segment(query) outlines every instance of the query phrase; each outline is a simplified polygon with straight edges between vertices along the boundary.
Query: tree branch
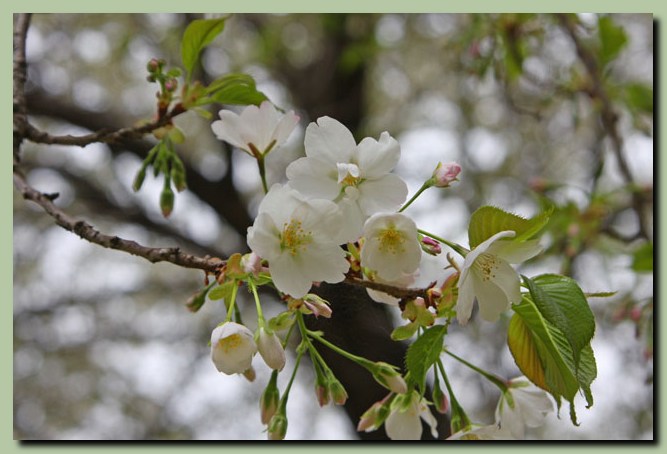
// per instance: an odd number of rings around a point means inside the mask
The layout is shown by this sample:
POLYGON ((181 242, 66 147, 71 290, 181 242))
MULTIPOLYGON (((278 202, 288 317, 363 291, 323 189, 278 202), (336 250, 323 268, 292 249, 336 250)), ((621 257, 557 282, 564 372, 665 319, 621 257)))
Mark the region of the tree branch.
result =
POLYGON ((186 268, 200 269, 215 274, 225 262, 219 258, 199 257, 182 252, 179 248, 153 248, 144 246, 134 241, 104 234, 97 230, 93 226, 82 220, 78 220, 70 216, 54 204, 52 196, 38 191, 29 185, 22 174, 15 167, 13 175, 14 184, 22 195, 24 199, 32 201, 39 205, 55 220, 56 224, 90 242, 106 248, 120 250, 145 259, 153 263, 165 261, 186 268))

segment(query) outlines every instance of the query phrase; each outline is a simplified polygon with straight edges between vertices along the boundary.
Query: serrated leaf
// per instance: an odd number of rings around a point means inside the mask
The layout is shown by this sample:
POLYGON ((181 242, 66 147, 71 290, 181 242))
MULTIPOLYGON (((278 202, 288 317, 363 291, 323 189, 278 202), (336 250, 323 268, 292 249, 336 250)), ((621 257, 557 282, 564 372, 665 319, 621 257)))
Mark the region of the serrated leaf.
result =
POLYGON ((406 366, 410 375, 410 380, 415 384, 423 389, 425 385, 426 374, 428 370, 439 358, 442 350, 444 336, 447 328, 443 325, 436 325, 425 331, 408 349, 406 355, 406 366))
POLYGON ((581 350, 590 343, 595 331, 595 318, 582 291, 576 281, 568 277, 551 274, 544 274, 531 279, 524 276, 524 281, 529 289, 533 301, 541 314, 548 322, 561 331, 567 340, 573 353, 574 369, 577 370, 581 350))
POLYGON ((189 76, 194 69, 202 50, 209 44, 223 31, 226 18, 219 18, 215 19, 198 19, 191 22, 186 29, 183 36, 181 44, 181 55, 184 66, 189 76))
POLYGON ((205 97, 201 98, 195 105, 201 105, 208 104, 213 102, 221 104, 240 105, 258 105, 262 102, 268 99, 265 94, 256 89, 256 84, 253 78, 246 74, 231 73, 224 76, 211 83, 205 90, 205 97))
POLYGON ((647 242, 641 246, 634 252, 633 256, 632 269, 637 272, 653 272, 653 243, 647 242))
POLYGON ((598 34, 600 41, 600 50, 599 55, 600 61, 603 67, 605 66, 615 58, 627 43, 627 36, 623 28, 615 24, 609 16, 599 17, 598 24, 598 34))
POLYGON ((532 218, 528 219, 522 217, 505 211, 497 207, 489 206, 483 206, 476 210, 471 216, 469 224, 469 244, 472 249, 484 241, 497 233, 504 231, 514 231, 516 234, 515 241, 525 241, 536 235, 547 223, 552 212, 553 208, 543 212, 532 218))
POLYGON ((547 321, 540 313, 536 305, 528 297, 524 297, 522 303, 513 306, 515 313, 510 322, 508 333, 508 344, 519 368, 533 383, 551 393, 560 407, 560 398, 564 397, 570 404, 570 414, 573 424, 577 425, 574 401, 577 391, 582 390, 589 408, 594 402, 590 387, 597 374, 594 356, 589 343, 580 351, 579 367, 575 368, 574 357, 570 344, 563 333, 547 321))

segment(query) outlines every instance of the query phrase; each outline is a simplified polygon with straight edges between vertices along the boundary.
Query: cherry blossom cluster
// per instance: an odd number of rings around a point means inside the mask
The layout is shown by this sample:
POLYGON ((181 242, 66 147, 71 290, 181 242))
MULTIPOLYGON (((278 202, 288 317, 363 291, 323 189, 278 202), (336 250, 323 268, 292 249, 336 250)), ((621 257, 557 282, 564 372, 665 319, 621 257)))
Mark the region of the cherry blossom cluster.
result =
MULTIPOLYGON (((232 283, 231 294, 226 295, 227 318, 211 335, 211 358, 220 373, 253 376, 252 359, 257 352, 274 372, 261 400, 262 420, 268 427, 269 438, 284 438, 287 427, 285 404, 290 387, 280 397, 275 378, 285 365, 285 341, 275 333, 298 325, 302 338, 296 365, 306 350, 315 364, 317 398, 322 406, 331 401, 343 405, 348 394, 312 346, 317 342, 364 366, 390 393, 361 416, 359 431, 377 430, 382 424, 391 439, 420 439, 422 432, 422 419, 430 426, 433 437, 437 437, 436 421, 429 407, 444 413, 450 410, 449 402, 440 388, 437 372, 431 401, 392 366, 352 355, 326 340, 321 333, 308 330, 303 323, 304 315, 331 317, 328 303, 310 291, 316 282, 339 283, 351 276, 404 290, 415 282, 424 254, 440 255, 443 243, 464 258, 460 265, 447 253, 451 271, 429 287, 424 298, 401 299, 392 294, 368 289, 371 299, 398 306, 409 324, 396 330, 392 337, 403 340, 435 324, 435 318, 456 319, 463 326, 470 319, 475 299, 482 319, 493 322, 522 297, 519 274, 511 267, 536 255, 541 250, 538 239, 517 240, 515 230, 497 231, 471 250, 421 230, 404 211, 423 191, 431 187, 447 188, 457 181, 462 168, 456 163, 438 163, 430 177, 407 203, 408 185, 393 171, 400 159, 400 143, 385 131, 376 139, 367 137, 357 143, 350 131, 337 120, 324 116, 306 126, 304 141, 305 155, 287 166, 285 182, 267 185, 264 166, 266 155, 283 146, 300 119, 293 111, 281 113, 267 100, 259 106, 248 106, 239 114, 224 109, 211 127, 217 137, 256 158, 265 193, 252 226, 248 229, 247 242, 253 253, 228 262, 220 285, 232 283), (236 289, 244 281, 255 295, 259 326, 254 334, 238 320, 232 321, 236 289), (270 282, 287 303, 287 311, 267 323, 263 317, 256 287, 270 282)), ((552 408, 545 392, 524 380, 505 382, 495 377, 489 377, 502 391, 494 425, 473 425, 453 397, 444 369, 440 366, 452 403, 452 416, 463 422, 454 426, 452 439, 485 438, 522 438, 524 426, 535 427, 552 408)))

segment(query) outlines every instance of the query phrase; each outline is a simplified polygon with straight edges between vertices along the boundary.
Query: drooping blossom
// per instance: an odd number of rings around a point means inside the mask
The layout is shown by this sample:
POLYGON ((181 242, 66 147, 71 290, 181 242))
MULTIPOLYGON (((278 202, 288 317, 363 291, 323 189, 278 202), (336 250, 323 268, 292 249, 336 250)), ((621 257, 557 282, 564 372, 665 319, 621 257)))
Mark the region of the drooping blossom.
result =
POLYGON ((485 320, 492 322, 497 321, 501 313, 509 308, 511 303, 517 303, 521 301, 520 282, 518 273, 511 267, 510 263, 516 264, 526 260, 538 254, 541 250, 537 239, 520 242, 504 239, 516 236, 514 231, 502 231, 490 237, 467 254, 463 265, 458 283, 458 299, 456 308, 458 323, 465 324, 470 318, 475 297, 477 298, 481 317, 485 320))
POLYGON ((280 340, 274 332, 269 333, 264 327, 260 327, 258 331, 257 340, 256 340, 258 351, 266 364, 271 368, 279 371, 283 369, 286 361, 286 357, 284 349, 280 340))
POLYGON ((367 137, 357 144, 351 133, 343 124, 329 117, 322 117, 307 127, 305 135, 305 145, 306 157, 298 159, 289 165, 286 171, 290 186, 309 197, 326 199, 335 202, 342 211, 345 222, 341 234, 344 241, 355 241, 360 236, 364 221, 374 213, 394 211, 404 202, 407 195, 407 185, 399 176, 390 173, 400 159, 400 148, 398 142, 386 132, 381 133, 379 140, 367 137))
POLYGON ((509 382, 508 392, 511 394, 512 401, 511 403, 503 393, 496 408, 496 419, 502 429, 508 430, 515 439, 523 439, 525 434, 525 427, 538 427, 544 424, 546 418, 549 413, 553 412, 553 403, 545 391, 531 383, 526 377, 518 377, 509 382))
POLYGON ((386 281, 398 280, 415 272, 419 267, 421 256, 421 249, 416 225, 412 219, 400 213, 386 214, 382 213, 373 215, 366 221, 363 231, 364 241, 361 253, 361 265, 376 272, 379 277, 386 281))
POLYGON ((234 322, 227 322, 214 329, 211 335, 211 358, 218 371, 230 375, 238 373, 243 373, 251 367, 252 358, 257 351, 257 346, 254 340, 252 332, 246 327, 234 322))
POLYGON ((514 439, 509 431, 500 428, 498 424, 496 423, 489 425, 473 425, 463 430, 456 432, 446 439, 448 440, 512 440, 514 439))
POLYGON ((314 282, 324 281, 331 283, 342 282, 349 267, 344 250, 340 248, 337 240, 342 220, 339 210, 333 202, 319 199, 306 200, 289 186, 276 184, 272 187, 259 206, 259 213, 252 227, 248 229, 247 241, 252 251, 268 261, 270 274, 274 283, 279 290, 296 298, 300 298, 307 294, 314 282))
POLYGON ((282 114, 268 101, 263 101, 259 107, 252 105, 247 106, 240 114, 225 109, 219 112, 220 120, 214 121, 211 127, 217 138, 223 140, 255 157, 266 154, 270 151, 283 145, 299 121, 299 117, 292 111, 282 114))
POLYGON ((391 411, 385 422, 385 430, 390 439, 395 440, 417 440, 421 439, 422 431, 422 419, 430 426, 432 436, 437 439, 437 421, 429 409, 425 401, 416 391, 412 391, 409 395, 399 396, 392 401, 391 411))

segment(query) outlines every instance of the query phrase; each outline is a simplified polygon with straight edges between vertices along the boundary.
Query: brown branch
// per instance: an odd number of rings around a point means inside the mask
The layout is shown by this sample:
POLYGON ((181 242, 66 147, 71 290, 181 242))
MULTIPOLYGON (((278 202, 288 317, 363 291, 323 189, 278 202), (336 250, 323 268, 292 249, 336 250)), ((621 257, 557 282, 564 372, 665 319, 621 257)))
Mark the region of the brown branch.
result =
POLYGON ((346 283, 382 292, 397 298, 404 299, 414 299, 418 297, 427 298, 427 289, 413 288, 406 288, 398 287, 387 284, 365 280, 360 279, 356 277, 349 276, 343 281, 346 283))
MULTIPOLYGON (((600 118, 603 126, 612 144, 612 149, 620 171, 627 183, 634 188, 636 185, 630 169, 623 155, 623 140, 618 130, 618 116, 604 87, 604 83, 596 57, 583 43, 578 36, 573 23, 567 14, 557 14, 556 16, 563 27, 574 43, 578 57, 584 66, 591 80, 591 84, 587 89, 587 94, 593 99, 597 99, 600 104, 600 118)), ((650 240, 644 215, 645 209, 645 201, 641 194, 632 191, 633 208, 638 216, 640 237, 650 240)))
POLYGON ((54 218, 56 224, 90 242, 106 248, 120 250, 130 254, 144 258, 153 263, 166 261, 185 268, 199 269, 215 274, 225 262, 219 258, 199 257, 182 252, 179 248, 153 248, 144 246, 134 241, 104 234, 97 230, 93 226, 82 220, 78 220, 70 216, 54 204, 51 196, 38 191, 29 185, 21 173, 15 168, 13 176, 14 184, 25 199, 32 201, 42 207, 47 214, 54 218))
POLYGON ((24 133, 27 122, 25 90, 25 84, 27 76, 26 43, 27 32, 30 24, 30 14, 19 14, 15 16, 13 40, 13 53, 14 55, 13 68, 13 148, 14 162, 17 163, 20 158, 20 146, 24 137, 24 133))

